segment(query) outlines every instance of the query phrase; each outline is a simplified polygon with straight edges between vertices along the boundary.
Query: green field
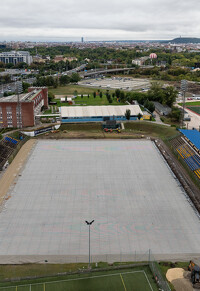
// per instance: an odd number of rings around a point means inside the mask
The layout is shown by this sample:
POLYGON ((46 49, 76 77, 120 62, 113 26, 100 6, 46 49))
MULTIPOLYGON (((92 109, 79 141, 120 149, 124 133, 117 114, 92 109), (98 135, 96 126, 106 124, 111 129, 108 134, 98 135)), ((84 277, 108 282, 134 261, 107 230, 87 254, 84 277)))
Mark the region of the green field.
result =
MULTIPOLYGON (((195 101, 193 102, 186 102, 185 104, 187 107, 190 106, 200 106, 200 101, 195 101)), ((184 103, 178 103, 181 107, 183 104, 184 103)))
MULTIPOLYGON (((79 94, 92 94, 95 90, 97 93, 97 89, 93 88, 83 87, 85 86, 73 85, 70 84, 65 86, 60 86, 56 88, 50 88, 47 90, 55 95, 73 95, 75 90, 79 94)), ((102 92, 106 92, 106 89, 101 89, 102 92)), ((111 93, 115 91, 116 90, 109 90, 110 92, 111 93)))
POLYGON ((200 106, 187 106, 187 108, 199 114, 200 114, 200 106))
POLYGON ((149 122, 141 121, 139 122, 125 122, 124 124, 126 133, 127 132, 133 131, 136 132, 140 132, 140 133, 149 135, 154 137, 158 137, 165 140, 166 139, 180 134, 176 129, 175 127, 167 126, 160 124, 153 123, 149 122))
POLYGON ((0 284, 0 291, 6 290, 21 291, 51 291, 55 290, 60 291, 68 290, 73 291, 102 291, 106 290, 113 291, 111 290, 122 291, 157 291, 158 288, 152 277, 152 274, 149 267, 144 267, 122 270, 115 270, 104 272, 94 272, 85 274, 73 275, 62 277, 48 278, 32 281, 26 282, 24 285, 22 282, 5 284, 4 285, 0 284))
MULTIPOLYGON (((106 96, 104 94, 101 99, 99 96, 96 96, 95 99, 91 93, 89 97, 89 99, 87 96, 83 96, 83 98, 80 97, 82 96, 77 96, 74 100, 76 105, 84 105, 88 106, 93 105, 91 106, 100 105, 125 105, 125 103, 119 102, 118 102, 116 97, 113 99, 112 97, 113 102, 111 103, 109 103, 106 96)), ((57 102, 57 106, 72 106, 74 105, 70 105, 66 102, 60 102, 60 99, 53 99, 54 102, 57 102)))

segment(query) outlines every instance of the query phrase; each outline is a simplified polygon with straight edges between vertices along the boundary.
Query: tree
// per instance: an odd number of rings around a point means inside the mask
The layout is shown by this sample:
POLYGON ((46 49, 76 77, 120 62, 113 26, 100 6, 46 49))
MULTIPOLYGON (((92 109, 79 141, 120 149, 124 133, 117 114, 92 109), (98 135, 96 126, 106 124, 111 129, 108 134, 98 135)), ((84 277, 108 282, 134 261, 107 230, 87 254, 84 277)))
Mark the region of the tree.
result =
POLYGON ((127 120, 130 120, 131 114, 131 113, 130 109, 127 109, 125 113, 125 116, 127 120))
POLYGON ((69 76, 65 75, 62 75, 62 77, 61 75, 59 79, 60 85, 68 85, 66 84, 70 83, 70 79, 69 76))
POLYGON ((110 105, 113 101, 110 95, 108 101, 110 103, 110 105))
POLYGON ((100 98, 104 97, 103 96, 102 92, 101 90, 99 94, 100 98))
POLYGON ((93 92, 93 97, 96 98, 96 92, 93 92))
POLYGON ((88 99, 90 97, 89 93, 88 95, 88 99))
POLYGON ((29 92, 27 90, 30 86, 30 84, 25 82, 22 82, 23 92, 26 92, 24 91, 29 92))
POLYGON ((58 79, 57 77, 54 81, 54 83, 53 87, 56 88, 58 87, 58 79))
POLYGON ((157 101, 161 103, 163 103, 164 97, 164 92, 160 84, 161 83, 155 82, 151 84, 151 87, 149 91, 148 92, 148 99, 151 101, 157 101))
POLYGON ((152 114, 155 110, 155 106, 153 102, 151 101, 150 100, 148 109, 152 114))
POLYGON ((142 115, 140 112, 137 116, 138 118, 139 121, 141 119, 142 115))
POLYGON ((77 73, 72 73, 70 80, 70 82, 74 83, 78 83, 81 79, 79 74, 77 73))
POLYGON ((171 121, 179 122, 181 119, 182 113, 180 109, 176 107, 172 107, 172 110, 170 114, 169 113, 169 117, 173 120, 171 121))
POLYGON ((120 99, 123 103, 125 100, 125 96, 124 91, 121 91, 120 94, 120 99))
POLYGON ((81 98, 83 98, 83 94, 81 94, 81 98))
POLYGON ((52 101, 53 100, 55 96, 52 94, 54 93, 48 92, 48 103, 52 101))
POLYGON ((116 97, 119 98, 120 98, 120 93, 121 93, 120 89, 116 89, 115 92, 116 97))
POLYGON ((166 104, 170 107, 172 107, 174 103, 176 100, 178 93, 178 91, 172 86, 168 86, 165 91, 164 93, 165 97, 164 99, 165 103, 166 104))

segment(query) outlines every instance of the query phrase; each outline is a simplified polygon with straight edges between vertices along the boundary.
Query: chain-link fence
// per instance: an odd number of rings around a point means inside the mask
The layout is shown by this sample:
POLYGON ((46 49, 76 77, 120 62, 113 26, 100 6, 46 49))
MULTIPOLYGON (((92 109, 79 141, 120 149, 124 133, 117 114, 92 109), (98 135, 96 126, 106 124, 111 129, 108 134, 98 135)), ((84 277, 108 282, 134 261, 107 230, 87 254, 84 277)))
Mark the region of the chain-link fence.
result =
MULTIPOLYGON (((159 264, 156 261, 151 251, 149 250, 145 252, 136 252, 132 254, 128 254, 122 253, 117 255, 113 255, 91 256, 91 270, 88 266, 88 261, 85 255, 82 258, 83 260, 81 264, 81 257, 75 257, 74 255, 74 260, 72 264, 68 263, 69 264, 63 263, 52 264, 47 260, 43 260, 39 261, 34 264, 9 265, 9 268, 5 269, 4 265, 0 265, 0 286, 2 286, 2 282, 12 282, 12 285, 15 285, 15 281, 20 281, 23 286, 23 280, 30 280, 32 286, 32 290, 41 290, 39 289, 35 289, 37 284, 38 288, 42 288, 33 280, 41 278, 41 280, 46 282, 51 281, 50 277, 56 277, 58 281, 62 279, 63 276, 71 277, 73 275, 79 275, 81 276, 87 273, 91 273, 101 271, 101 272, 114 271, 122 269, 129 269, 131 268, 134 273, 134 268, 136 268, 142 272, 143 268, 147 268, 149 267, 153 275, 155 281, 160 289, 164 291, 171 291, 171 290, 165 278, 160 270, 159 264)), ((21 286, 18 290, 21 290, 20 288, 25 287, 21 286)))
POLYGON ((149 249, 149 266, 158 285, 161 289, 161 290, 166 291, 171 291, 171 289, 168 284, 166 280, 161 273, 158 263, 156 262, 153 255, 149 249))

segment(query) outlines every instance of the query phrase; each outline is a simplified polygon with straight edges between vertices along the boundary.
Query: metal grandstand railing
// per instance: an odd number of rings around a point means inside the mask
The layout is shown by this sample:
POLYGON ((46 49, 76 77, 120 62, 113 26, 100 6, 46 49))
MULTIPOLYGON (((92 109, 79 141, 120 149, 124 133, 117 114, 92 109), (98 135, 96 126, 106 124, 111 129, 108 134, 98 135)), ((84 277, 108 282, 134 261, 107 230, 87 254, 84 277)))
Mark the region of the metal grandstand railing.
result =
POLYGON ((199 180, 200 178, 200 156, 195 151, 187 142, 183 137, 177 137, 179 138, 172 139, 170 142, 173 147, 175 151, 178 155, 178 157, 181 157, 191 171, 196 175, 199 180))

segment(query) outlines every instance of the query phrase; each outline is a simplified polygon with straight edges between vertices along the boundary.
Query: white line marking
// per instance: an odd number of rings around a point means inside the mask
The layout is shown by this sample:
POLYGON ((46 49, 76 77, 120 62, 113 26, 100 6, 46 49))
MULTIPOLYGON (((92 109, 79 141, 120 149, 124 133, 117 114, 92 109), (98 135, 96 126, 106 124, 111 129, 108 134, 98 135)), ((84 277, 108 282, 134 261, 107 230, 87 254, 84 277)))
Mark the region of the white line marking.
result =
MULTIPOLYGON (((83 280, 97 278, 108 277, 112 276, 121 275, 119 274, 121 273, 114 273, 112 274, 96 276, 81 278, 77 278, 64 280, 56 281, 50 281, 46 282, 36 283, 31 284, 32 286, 39 285, 48 284, 57 283, 73 281, 83 280)), ((127 274, 138 273, 144 273, 144 270, 137 270, 139 271, 122 272, 121 274, 127 274)), ((15 284, 14 286, 10 286, 0 287, 0 291, 2 289, 15 288, 16 286, 15 284)), ((23 285, 17 285, 17 287, 21 287, 30 286, 30 284, 27 284, 23 285)), ((151 290, 153 291, 153 289, 151 290)), ((147 279, 148 281, 148 278, 147 279)))
POLYGON ((143 269, 143 272, 145 276, 151 290, 152 291, 153 291, 153 289, 147 276, 145 271, 143 269))

